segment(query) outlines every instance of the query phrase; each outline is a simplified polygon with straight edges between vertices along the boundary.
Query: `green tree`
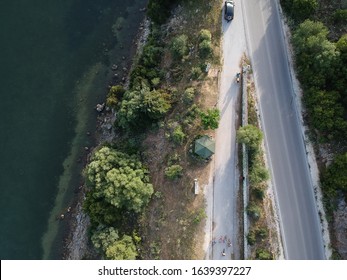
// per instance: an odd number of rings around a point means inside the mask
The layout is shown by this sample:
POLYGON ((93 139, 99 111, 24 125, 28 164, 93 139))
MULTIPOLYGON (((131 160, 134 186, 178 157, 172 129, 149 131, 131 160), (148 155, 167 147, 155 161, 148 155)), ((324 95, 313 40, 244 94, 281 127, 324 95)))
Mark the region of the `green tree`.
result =
POLYGON ((290 13, 293 18, 298 21, 302 21, 306 19, 311 17, 315 12, 317 10, 318 6, 317 0, 293 0, 292 3, 291 13, 290 13))
POLYGON ((173 141, 177 144, 182 144, 185 138, 185 136, 186 136, 182 130, 182 129, 181 125, 177 125, 174 129, 173 134, 172 132, 172 137, 173 141))
POLYGON ((339 102, 340 97, 337 92, 318 90, 310 90, 305 93, 304 98, 309 110, 311 121, 314 127, 319 130, 322 135, 327 139, 341 139, 345 138, 346 134, 347 127, 347 123, 344 119, 344 112, 343 108, 339 102))
POLYGON ((157 120, 161 118, 171 107, 170 100, 170 95, 168 94, 163 90, 151 90, 153 91, 148 91, 144 92, 143 97, 142 112, 152 120, 157 120))
POLYGON ((171 51, 174 58, 179 59, 186 55, 188 51, 188 47, 187 45, 188 39, 187 35, 183 34, 181 35, 179 35, 173 38, 171 45, 171 51))
POLYGON ((205 130, 210 129, 217 129, 219 124, 220 117, 220 113, 219 109, 215 108, 216 109, 208 109, 207 112, 201 112, 200 114, 202 125, 205 130))
POLYGON ((306 20, 295 30, 292 40, 296 57, 298 68, 299 77, 307 89, 313 86, 321 88, 325 88, 326 81, 334 77, 334 72, 339 53, 336 50, 335 44, 330 42, 327 38, 328 30, 323 23, 306 20))
POLYGON ((97 229, 94 233, 91 238, 93 244, 95 248, 102 252, 107 259, 114 260, 135 260, 137 255, 136 246, 131 236, 125 235, 121 238, 120 238, 117 230, 112 227, 107 227, 105 228, 97 229))
POLYGON ((237 139, 240 143, 244 143, 245 144, 252 149, 257 150, 258 150, 260 145, 263 138, 263 135, 261 131, 256 127, 252 125, 247 125, 239 128, 237 132, 237 139))
POLYGON ((170 95, 164 91, 160 89, 151 91, 149 87, 144 83, 142 85, 136 88, 131 91, 126 92, 120 107, 118 114, 118 125, 123 128, 128 128, 132 126, 136 126, 140 127, 147 123, 158 120, 171 108, 171 104, 170 95))
POLYGON ((124 235, 122 238, 115 242, 113 244, 106 248, 105 255, 107 259, 114 260, 135 260, 137 255, 136 246, 133 241, 132 237, 128 236, 129 235, 124 235))
POLYGON ((91 223, 94 228, 101 224, 104 225, 113 225, 118 222, 119 222, 123 215, 119 209, 113 205, 107 202, 102 198, 95 198, 92 190, 86 193, 86 198, 83 204, 83 210, 87 213, 90 218, 91 223))
POLYGON ((202 73, 202 71, 200 67, 192 67, 191 71, 191 75, 192 79, 196 80, 199 79, 202 73))
POLYGON ((105 228, 100 228, 96 230, 93 234, 91 238, 91 240, 95 248, 104 251, 110 246, 116 242, 119 238, 118 232, 115 228, 111 227, 103 227, 105 228))
POLYGON ((117 151, 108 147, 102 147, 100 150, 96 151, 86 169, 86 176, 88 181, 92 186, 92 195, 96 198, 102 199, 119 209, 124 209, 136 212, 140 212, 144 206, 148 203, 150 198, 153 193, 153 188, 149 181, 148 172, 142 165, 136 155, 128 155, 117 151))
POLYGON ((347 153, 343 154, 337 155, 331 165, 323 172, 321 177, 322 187, 326 195, 330 197, 334 197, 337 191, 340 191, 344 193, 347 198, 347 153))
POLYGON ((106 105, 110 107, 117 107, 115 106, 119 103, 118 102, 123 96, 125 92, 125 89, 120 85, 115 85, 117 86, 112 86, 109 91, 107 97, 106 101, 106 105))
POLYGON ((211 42, 207 40, 203 40, 199 45, 199 53, 200 57, 204 59, 210 57, 212 53, 212 47, 211 42))
POLYGON ((183 95, 183 99, 182 97, 183 102, 187 105, 189 105, 193 102, 195 94, 195 89, 192 87, 190 87, 186 89, 183 95))

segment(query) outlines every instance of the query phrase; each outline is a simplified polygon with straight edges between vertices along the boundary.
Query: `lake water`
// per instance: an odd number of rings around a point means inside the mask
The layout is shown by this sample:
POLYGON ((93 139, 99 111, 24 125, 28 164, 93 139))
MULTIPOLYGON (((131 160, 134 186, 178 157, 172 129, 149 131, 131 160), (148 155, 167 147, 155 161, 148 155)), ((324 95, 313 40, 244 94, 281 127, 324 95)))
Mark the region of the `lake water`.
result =
POLYGON ((122 57, 129 57, 131 44, 144 15, 139 9, 146 5, 147 0, 71 0, 67 1, 19 0, 0 0, 0 92, 1 96, 0 125, 0 259, 50 259, 59 258, 62 241, 61 234, 65 221, 57 221, 56 217, 68 207, 81 179, 79 175, 86 155, 84 147, 94 145, 92 136, 87 136, 87 132, 95 130, 96 112, 94 108, 96 104, 103 101, 107 92, 107 86, 112 80, 112 65, 117 64, 121 70, 126 61, 122 57))

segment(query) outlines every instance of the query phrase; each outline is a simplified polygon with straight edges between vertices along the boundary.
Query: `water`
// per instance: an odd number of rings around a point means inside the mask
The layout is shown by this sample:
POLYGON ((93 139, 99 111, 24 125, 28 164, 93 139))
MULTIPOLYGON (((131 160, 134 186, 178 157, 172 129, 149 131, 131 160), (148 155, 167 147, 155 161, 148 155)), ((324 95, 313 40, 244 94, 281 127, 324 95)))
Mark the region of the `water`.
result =
POLYGON ((1 0, 0 5, 0 90, 1 98, 0 121, 0 259, 28 259, 59 258, 61 243, 61 230, 65 223, 57 221, 56 217, 68 206, 80 180, 80 171, 84 164, 79 161, 85 157, 84 147, 92 145, 94 141, 85 134, 94 129, 96 113, 93 107, 104 99, 112 75, 111 66, 114 62, 122 67, 122 56, 129 56, 131 43, 144 14, 138 10, 146 5, 147 0, 89 0, 51 1, 1 0), (121 29, 111 27, 117 23, 121 29))

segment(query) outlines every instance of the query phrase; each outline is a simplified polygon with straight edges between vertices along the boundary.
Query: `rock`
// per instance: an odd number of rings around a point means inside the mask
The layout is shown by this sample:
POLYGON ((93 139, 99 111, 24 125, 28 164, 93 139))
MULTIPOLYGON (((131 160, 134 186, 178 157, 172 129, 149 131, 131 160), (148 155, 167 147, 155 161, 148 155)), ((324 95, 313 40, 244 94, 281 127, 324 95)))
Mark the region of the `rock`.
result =
POLYGON ((96 105, 96 109, 98 112, 102 112, 104 110, 105 104, 106 103, 101 103, 103 104, 98 104, 96 105))
POLYGON ((118 69, 118 65, 114 64, 113 63, 112 70, 114 70, 114 71, 118 69))
POLYGON ((89 147, 85 146, 87 147, 84 147, 85 151, 89 151, 89 147))

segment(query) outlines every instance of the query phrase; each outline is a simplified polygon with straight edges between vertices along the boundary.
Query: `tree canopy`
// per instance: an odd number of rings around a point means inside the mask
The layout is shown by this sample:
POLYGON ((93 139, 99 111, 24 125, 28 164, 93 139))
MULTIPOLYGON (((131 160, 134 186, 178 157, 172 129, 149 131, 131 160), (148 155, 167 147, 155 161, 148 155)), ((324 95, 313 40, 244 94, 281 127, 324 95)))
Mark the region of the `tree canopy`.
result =
POLYGON ((123 128, 127 128, 130 126, 137 126, 139 127, 147 122, 149 122, 160 119, 171 107, 170 95, 163 90, 151 90, 145 83, 140 84, 142 85, 126 92, 122 101, 118 115, 118 124, 123 128))
POLYGON ((92 190, 94 198, 104 199, 107 202, 119 209, 124 209, 136 212, 140 212, 142 209, 148 202, 153 192, 153 188, 149 181, 148 172, 142 165, 138 158, 134 155, 128 155, 107 147, 102 147, 100 150, 96 151, 86 169, 86 175, 93 188, 92 190))
POLYGON ((117 230, 112 227, 106 227, 108 228, 103 228, 95 231, 91 238, 93 245, 102 252, 107 259, 114 260, 135 260, 137 255, 136 247, 131 236, 125 235, 121 238, 120 238, 117 230))
POLYGON ((220 112, 219 109, 208 109, 207 112, 201 112, 200 116, 201 118, 202 125, 204 129, 217 129, 219 125, 220 116, 220 112))
POLYGON ((237 139, 240 143, 244 143, 245 144, 251 148, 257 150, 263 138, 263 135, 261 131, 256 127, 252 125, 247 125, 245 126, 240 128, 237 132, 237 139))
POLYGON ((344 193, 346 198, 347 196, 347 153, 346 153, 336 156, 333 162, 326 170, 322 175, 322 186, 328 195, 333 195, 337 192, 335 191, 340 191, 344 193))
POLYGON ((299 79, 305 81, 304 85, 309 86, 316 86, 322 88, 326 85, 326 80, 332 77, 337 64, 339 52, 337 51, 334 43, 330 42, 327 38, 328 30, 323 23, 307 20, 302 23, 299 26, 294 32, 292 41, 294 46, 298 68, 299 79))

